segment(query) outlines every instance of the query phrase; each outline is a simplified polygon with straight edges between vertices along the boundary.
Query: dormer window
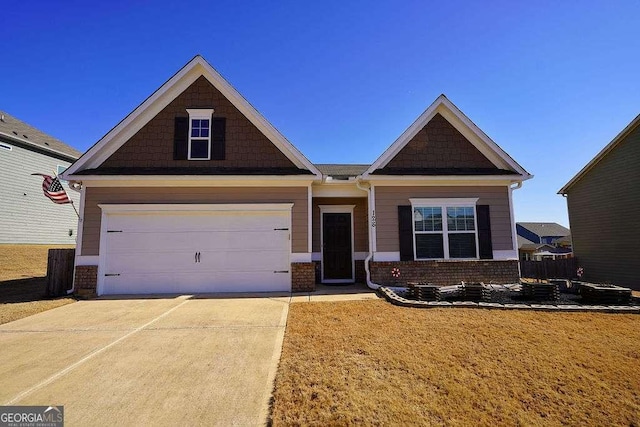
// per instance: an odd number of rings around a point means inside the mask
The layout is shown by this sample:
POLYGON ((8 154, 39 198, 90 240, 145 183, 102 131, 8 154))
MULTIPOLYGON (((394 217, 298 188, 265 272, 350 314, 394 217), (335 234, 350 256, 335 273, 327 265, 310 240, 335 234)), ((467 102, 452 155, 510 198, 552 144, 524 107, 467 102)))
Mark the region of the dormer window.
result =
POLYGON ((211 119, 214 109, 188 109, 189 121, 188 160, 211 160, 211 119))

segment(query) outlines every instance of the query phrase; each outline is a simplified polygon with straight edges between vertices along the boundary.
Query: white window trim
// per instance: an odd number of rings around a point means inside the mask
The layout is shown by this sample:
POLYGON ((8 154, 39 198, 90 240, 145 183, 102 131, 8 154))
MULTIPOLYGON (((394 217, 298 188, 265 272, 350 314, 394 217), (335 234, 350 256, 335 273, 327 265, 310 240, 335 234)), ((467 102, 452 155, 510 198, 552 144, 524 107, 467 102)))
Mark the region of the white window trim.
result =
POLYGON ((478 230, 476 206, 479 198, 450 198, 446 199, 442 198, 411 198, 410 201, 412 208, 412 228, 413 250, 414 260, 438 260, 442 259, 449 260, 475 260, 479 259, 479 247, 478 230), (414 212, 414 208, 440 208, 442 213, 442 230, 431 232, 420 232, 420 234, 442 234, 443 246, 444 258, 417 258, 416 235, 414 212), (449 249, 448 235, 453 234, 470 233, 468 230, 460 231, 454 230, 448 231, 447 210, 449 207, 473 207, 474 221, 474 231, 476 251, 476 257, 472 258, 450 258, 449 249))
MULTIPOLYGON (((196 161, 203 160, 211 160, 211 147, 212 119, 212 115, 215 109, 187 109, 187 113, 189 114, 188 146, 188 155, 187 159, 196 161), (192 124, 193 120, 201 120, 205 119, 209 120, 209 131, 207 139, 208 147, 208 152, 206 158, 192 158, 191 152, 192 144, 192 124)), ((201 140, 206 139, 198 136, 197 140, 201 140)))

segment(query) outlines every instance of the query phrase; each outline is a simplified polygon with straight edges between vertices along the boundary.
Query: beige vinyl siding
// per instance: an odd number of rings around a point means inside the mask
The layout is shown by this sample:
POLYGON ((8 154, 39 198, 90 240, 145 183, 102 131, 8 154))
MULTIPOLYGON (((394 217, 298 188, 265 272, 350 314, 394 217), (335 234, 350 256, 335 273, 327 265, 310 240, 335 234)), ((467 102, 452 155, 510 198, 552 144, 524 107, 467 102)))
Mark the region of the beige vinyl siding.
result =
POLYGON ((308 252, 308 226, 308 187, 244 188, 229 187, 217 188, 205 187, 183 188, 139 187, 110 188, 87 187, 85 197, 85 209, 82 245, 82 255, 98 255, 102 211, 97 204, 103 204, 186 203, 294 203, 292 210, 292 252, 308 252))
POLYGON ((319 205, 355 205, 353 223, 354 221, 354 252, 369 252, 368 243, 367 198, 337 198, 315 197, 313 201, 312 226, 313 252, 321 252, 321 222, 319 205))
POLYGON ((640 289, 638 258, 640 247, 640 126, 634 130, 568 190, 567 200, 574 255, 578 258, 578 264, 584 268, 584 279, 591 281, 609 283, 640 289))
MULTIPOLYGON (((0 147, 0 181, 2 185, 0 192, 0 243, 37 244, 56 244, 75 245, 78 219, 71 204, 60 205, 56 204, 44 196, 42 189, 43 177, 30 175, 34 173, 42 173, 53 175, 59 165, 68 167, 71 162, 46 155, 3 140, 1 144, 12 147, 11 151, 0 147)), ((79 193, 69 189, 68 183, 63 183, 66 192, 77 205, 79 201, 79 193)))
POLYGON ((397 207, 401 205, 410 205, 409 198, 479 198, 477 205, 490 205, 490 218, 493 250, 513 250, 511 218, 509 204, 508 188, 497 186, 473 187, 422 187, 418 186, 398 187, 381 187, 375 186, 376 216, 376 224, 377 252, 399 252, 398 217, 397 207))

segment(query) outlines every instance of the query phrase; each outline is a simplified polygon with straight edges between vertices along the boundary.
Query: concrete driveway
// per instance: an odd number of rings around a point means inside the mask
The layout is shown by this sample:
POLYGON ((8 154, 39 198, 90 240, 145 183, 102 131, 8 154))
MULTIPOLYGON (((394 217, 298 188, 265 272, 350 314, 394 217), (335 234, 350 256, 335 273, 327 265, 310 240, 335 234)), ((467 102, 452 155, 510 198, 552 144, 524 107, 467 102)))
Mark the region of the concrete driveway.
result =
POLYGON ((265 423, 272 386, 280 354, 290 299, 289 295, 280 297, 211 298, 182 296, 153 299, 107 299, 78 302, 0 326, 0 405, 64 405, 66 425, 259 425, 265 423))

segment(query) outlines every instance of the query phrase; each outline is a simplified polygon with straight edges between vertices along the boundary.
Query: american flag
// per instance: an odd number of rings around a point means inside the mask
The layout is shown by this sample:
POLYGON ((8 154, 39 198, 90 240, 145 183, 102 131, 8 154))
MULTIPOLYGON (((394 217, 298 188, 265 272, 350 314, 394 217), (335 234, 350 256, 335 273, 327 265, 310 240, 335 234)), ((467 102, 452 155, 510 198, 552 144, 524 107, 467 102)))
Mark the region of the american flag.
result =
POLYGON ((57 177, 54 178, 48 175, 42 174, 32 174, 35 175, 39 175, 44 177, 42 186, 44 195, 57 204, 63 204, 72 203, 57 177))

